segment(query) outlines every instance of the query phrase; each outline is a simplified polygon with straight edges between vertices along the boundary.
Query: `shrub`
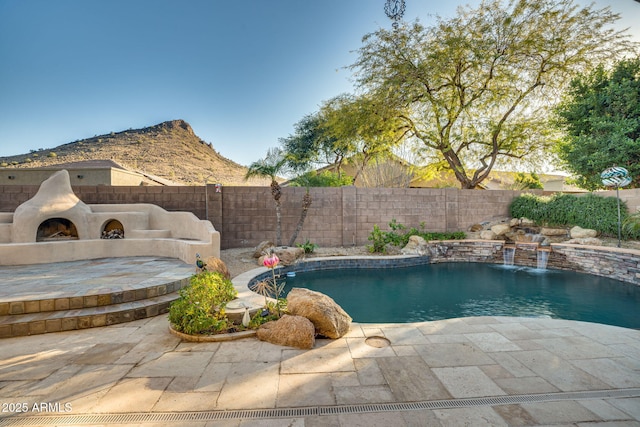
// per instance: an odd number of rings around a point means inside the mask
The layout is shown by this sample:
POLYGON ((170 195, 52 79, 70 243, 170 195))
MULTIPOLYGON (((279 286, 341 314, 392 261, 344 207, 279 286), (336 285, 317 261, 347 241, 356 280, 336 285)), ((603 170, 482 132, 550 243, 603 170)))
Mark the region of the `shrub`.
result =
POLYGON ((226 304, 236 297, 237 293, 231 281, 218 272, 203 272, 191 277, 189 285, 179 291, 180 297, 170 305, 169 320, 177 331, 189 334, 194 334, 224 332, 229 328, 230 323, 226 316, 225 311, 226 304))
POLYGON ((57 154, 54 152, 50 152, 49 154, 48 152, 48 157, 54 158, 52 157, 57 157, 57 154))
MULTIPOLYGON (((532 194, 524 194, 514 199, 510 206, 510 215, 515 218, 525 217, 541 225, 556 226, 579 226, 585 228, 594 229, 605 235, 617 235, 617 226, 618 222, 616 197, 603 197, 591 194, 578 197, 573 195, 557 193, 551 196, 539 196, 532 194)), ((621 201, 621 214, 622 220, 628 216, 626 204, 621 201)))
POLYGON ((640 239, 640 211, 630 215, 626 218, 622 224, 622 230, 624 234, 630 238, 636 239, 640 239))
POLYGON ((295 187, 338 187, 352 185, 353 181, 353 177, 343 174, 340 175, 334 172, 328 171, 323 171, 319 173, 315 171, 310 171, 291 180, 289 185, 295 187))
POLYGON ((424 222, 420 224, 420 229, 413 227, 408 229, 403 224, 399 223, 394 219, 388 224, 391 231, 382 231, 377 224, 367 239, 373 243, 367 247, 370 253, 384 253, 387 249, 387 245, 391 245, 399 247, 403 247, 408 243, 409 239, 412 235, 417 235, 423 237, 426 241, 435 240, 455 240, 464 239, 466 236, 464 232, 428 232, 424 230, 425 226, 424 222))
POLYGON ((318 249, 318 245, 314 243, 311 243, 309 239, 307 239, 305 243, 301 244, 297 244, 298 247, 303 249, 306 255, 314 252, 317 247, 318 249))

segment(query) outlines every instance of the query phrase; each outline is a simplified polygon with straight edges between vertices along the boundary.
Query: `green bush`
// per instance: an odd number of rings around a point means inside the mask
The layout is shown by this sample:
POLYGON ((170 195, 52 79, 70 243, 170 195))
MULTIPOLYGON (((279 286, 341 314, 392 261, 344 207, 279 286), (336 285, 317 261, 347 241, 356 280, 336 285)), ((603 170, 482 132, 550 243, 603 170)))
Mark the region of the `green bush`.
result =
MULTIPOLYGON (((603 197, 592 194, 581 196, 557 193, 551 196, 540 196, 532 194, 524 194, 514 199, 510 206, 510 215, 514 218, 526 217, 540 225, 551 226, 578 226, 596 230, 605 235, 613 236, 617 235, 618 220, 617 211, 617 197, 603 197)), ((621 201, 621 218, 624 219, 628 216, 626 204, 621 201)), ((627 232, 627 237, 631 236, 627 232)))
POLYGON ((640 212, 637 212, 628 216, 627 216, 622 224, 622 230, 625 235, 626 236, 633 239, 640 239, 640 212))
POLYGON ((218 272, 203 272, 191 277, 189 285, 179 291, 180 297, 170 305, 169 320, 177 331, 189 334, 195 334, 224 332, 230 327, 230 323, 226 316, 225 311, 226 304, 237 296, 237 292, 231 282, 218 272))
POLYGON ((413 227, 408 229, 403 224, 399 223, 394 219, 388 224, 391 231, 382 231, 377 224, 367 239, 373 243, 367 247, 370 253, 384 253, 387 249, 387 245, 391 245, 399 247, 403 247, 408 243, 409 239, 412 235, 417 235, 423 237, 426 241, 437 240, 455 240, 464 239, 466 236, 464 232, 428 232, 424 230, 426 224, 420 223, 420 229, 413 227))
POLYGON ((339 187, 352 185, 353 181, 353 177, 343 174, 340 175, 334 172, 328 171, 317 172, 315 171, 311 171, 294 178, 290 181, 289 185, 293 187, 339 187))
POLYGON ((309 239, 307 239, 305 243, 301 244, 297 244, 297 247, 301 248, 304 250, 305 254, 310 254, 314 252, 317 247, 318 249, 318 245, 314 243, 311 243, 309 239))

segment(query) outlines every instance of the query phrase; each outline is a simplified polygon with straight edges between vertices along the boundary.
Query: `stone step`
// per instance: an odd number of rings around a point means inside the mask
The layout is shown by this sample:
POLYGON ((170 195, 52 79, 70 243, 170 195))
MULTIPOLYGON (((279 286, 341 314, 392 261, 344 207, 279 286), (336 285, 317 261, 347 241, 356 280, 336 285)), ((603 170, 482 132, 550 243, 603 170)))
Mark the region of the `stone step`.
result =
POLYGON ((160 283, 156 279, 155 284, 146 284, 142 283, 126 288, 120 286, 114 287, 92 288, 89 293, 78 294, 77 289, 67 288, 56 292, 40 293, 35 292, 29 296, 5 296, 0 299, 0 316, 15 315, 21 315, 52 312, 98 308, 112 305, 146 300, 176 292, 189 284, 189 277, 160 283), (46 298, 48 297, 55 293, 55 298, 46 298))
POLYGON ((87 308, 59 311, 42 312, 26 314, 4 315, 0 316, 0 338, 7 338, 82 329, 118 324, 155 316, 168 312, 170 303, 179 297, 178 291, 158 296, 134 301, 87 308))

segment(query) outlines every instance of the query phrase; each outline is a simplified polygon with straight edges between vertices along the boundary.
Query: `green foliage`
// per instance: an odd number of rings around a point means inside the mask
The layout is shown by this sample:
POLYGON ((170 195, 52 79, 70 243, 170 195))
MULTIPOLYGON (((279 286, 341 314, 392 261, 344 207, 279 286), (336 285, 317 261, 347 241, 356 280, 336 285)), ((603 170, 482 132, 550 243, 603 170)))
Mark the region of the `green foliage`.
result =
POLYGON ((213 333, 226 331, 230 325, 225 313, 226 304, 237 296, 237 292, 231 282, 218 272, 203 272, 191 277, 190 284, 181 290, 179 299, 170 304, 169 320, 176 330, 184 333, 191 334, 213 333))
POLYGON ((311 243, 309 239, 307 239, 305 243, 296 245, 303 249, 306 254, 309 254, 314 252, 317 247, 318 249, 318 245, 314 243, 311 243))
POLYGON ((325 119, 318 113, 305 115, 299 122, 294 125, 295 133, 279 140, 283 150, 286 154, 286 160, 289 168, 296 172, 305 171, 326 160, 333 161, 341 158, 343 154, 336 150, 336 139, 327 134, 325 127, 325 119))
POLYGON ((637 213, 632 214, 625 218, 622 224, 622 230, 626 236, 632 239, 640 239, 640 212, 635 212, 637 213))
POLYGON ((464 232, 429 232, 425 231, 425 222, 420 223, 420 229, 413 227, 408 229, 402 224, 397 222, 396 219, 392 219, 388 225, 391 231, 384 231, 380 229, 378 225, 374 225, 373 230, 367 239, 373 243, 367 247, 370 253, 386 253, 388 245, 403 247, 408 243, 409 239, 412 235, 417 235, 423 237, 426 241, 439 240, 455 240, 464 239, 466 236, 464 232))
MULTIPOLYGON (((517 218, 525 217, 541 225, 556 226, 578 226, 596 230, 606 235, 617 236, 618 219, 617 214, 617 199, 613 197, 602 197, 591 193, 583 196, 557 193, 551 196, 539 196, 531 194, 524 194, 514 199, 510 206, 510 213, 512 217, 517 218)), ((621 201, 621 216, 624 220, 628 215, 625 203, 621 201)))
POLYGON ((524 174, 526 173, 517 172, 514 184, 514 189, 520 190, 529 189, 543 189, 543 186, 538 175, 536 173, 524 174))
POLYGON ((417 139, 432 159, 445 160, 463 188, 474 188, 488 176, 494 166, 507 166, 511 163, 524 161, 533 163, 548 158, 547 149, 552 145, 553 135, 548 124, 549 110, 558 100, 558 95, 567 85, 571 77, 591 68, 592 64, 608 60, 631 48, 622 35, 608 28, 620 17, 607 9, 596 9, 592 6, 580 7, 569 1, 545 0, 521 0, 515 1, 487 0, 475 7, 462 5, 454 18, 437 18, 434 26, 426 27, 418 23, 404 25, 396 29, 381 29, 364 37, 357 61, 352 65, 360 91, 375 100, 368 111, 374 123, 391 115, 399 120, 404 137, 417 139))
POLYGON ((54 152, 49 152, 47 156, 53 158, 57 157, 57 154, 54 152))
POLYGON ((340 174, 329 171, 315 172, 317 171, 310 171, 291 180, 290 185, 294 187, 339 187, 352 185, 353 181, 352 177, 345 174, 340 174))
POLYGON ((259 311, 252 317, 248 326, 249 329, 257 329, 261 325, 267 322, 272 321, 278 320, 280 317, 282 312, 286 311, 286 299, 278 299, 277 302, 268 302, 265 308, 259 311))
POLYGON ((388 233, 381 230, 377 224, 375 224, 373 230, 367 239, 373 243, 367 246, 369 252, 374 253, 382 253, 386 252, 387 236, 388 233))
POLYGON ((573 80, 565 100, 555 109, 558 117, 557 125, 566 132, 566 137, 557 145, 557 153, 567 169, 577 175, 578 185, 588 189, 602 188, 600 173, 611 166, 621 166, 628 169, 633 180, 631 187, 640 188, 640 57, 621 61, 610 70, 601 65, 591 73, 573 80))
POLYGON ((6 162, 2 162, 1 164, 0 162, 0 167, 7 167, 9 164, 6 162))

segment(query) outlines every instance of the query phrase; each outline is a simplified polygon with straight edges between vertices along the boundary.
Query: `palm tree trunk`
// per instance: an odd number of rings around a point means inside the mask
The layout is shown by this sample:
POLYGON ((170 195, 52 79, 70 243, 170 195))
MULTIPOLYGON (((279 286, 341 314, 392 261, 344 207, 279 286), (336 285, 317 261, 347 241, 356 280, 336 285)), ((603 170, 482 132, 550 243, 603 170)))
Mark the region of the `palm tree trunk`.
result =
POLYGON ((289 241, 288 246, 293 246, 298 235, 302 228, 308 213, 308 210, 312 203, 312 199, 309 193, 308 188, 307 191, 303 198, 302 211, 298 222, 296 228, 289 241))
POLYGON ((281 204, 279 199, 277 200, 276 201, 276 246, 281 246, 282 244, 281 218, 281 204))

